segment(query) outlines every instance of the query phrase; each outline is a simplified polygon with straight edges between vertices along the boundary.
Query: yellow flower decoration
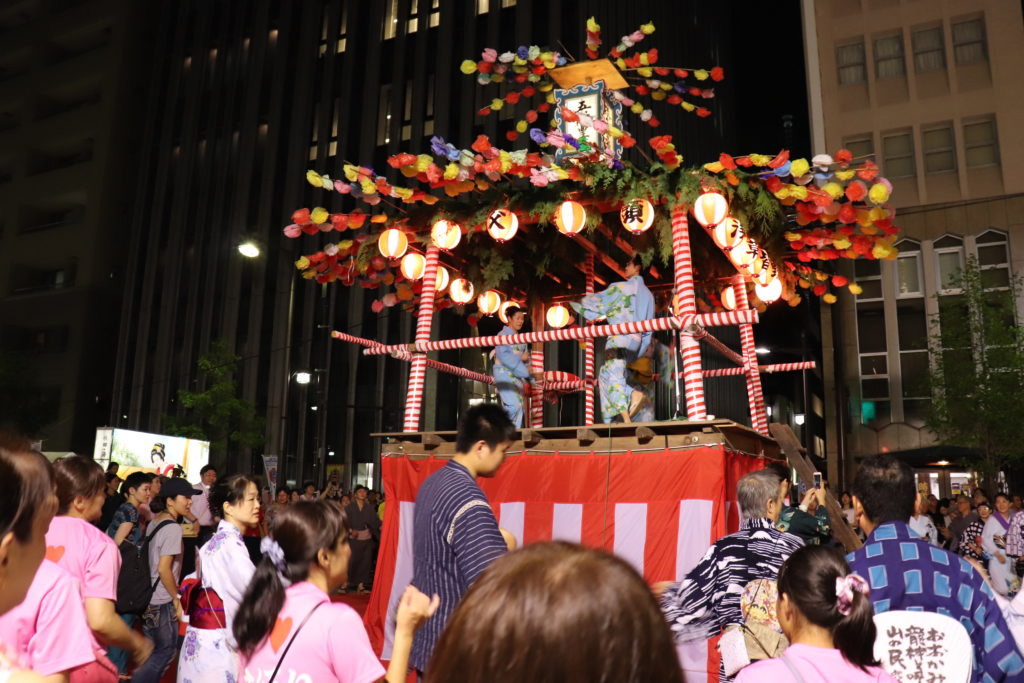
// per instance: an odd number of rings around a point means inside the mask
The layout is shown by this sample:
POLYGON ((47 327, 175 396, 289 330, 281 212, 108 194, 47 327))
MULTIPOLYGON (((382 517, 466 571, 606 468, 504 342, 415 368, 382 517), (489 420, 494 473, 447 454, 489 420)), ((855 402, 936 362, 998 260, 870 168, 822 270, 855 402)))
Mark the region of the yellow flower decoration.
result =
POLYGON ((652 34, 655 30, 655 25, 652 23, 648 23, 640 26, 640 31, 646 35, 652 34))
POLYGON ((848 169, 846 170, 837 170, 834 174, 836 178, 843 181, 847 181, 853 178, 856 172, 855 169, 848 169))
POLYGON ((786 240, 791 242, 800 240, 803 237, 800 234, 788 231, 784 233, 784 237, 786 240))
POLYGON ((477 71, 477 62, 467 59, 462 62, 460 66, 460 70, 467 75, 471 75, 477 71))
POLYGON ((703 69, 699 69, 693 72, 694 76, 699 80, 702 81, 706 80, 709 76, 709 72, 703 69))
POLYGON ((329 216, 329 212, 325 208, 321 207, 315 207, 310 214, 310 218, 312 222, 318 224, 323 223, 327 220, 329 216))
POLYGON ((307 182, 314 187, 321 187, 321 176, 316 171, 312 170, 308 170, 306 176, 307 182))
POLYGON ((757 166, 765 166, 774 158, 768 155, 758 154, 752 154, 747 157, 753 164, 757 166))
POLYGON ((822 298, 824 302, 830 304, 834 304, 837 300, 837 296, 831 293, 825 293, 822 298))
POLYGON ((860 295, 863 291, 862 287, 856 283, 850 283, 848 286, 848 290, 855 295, 860 295))
POLYGON ((653 75, 653 70, 649 67, 642 67, 637 69, 637 74, 645 78, 651 78, 653 75))
POLYGON ((343 167, 343 172, 345 176, 348 181, 353 182, 357 180, 358 176, 358 169, 356 166, 349 164, 345 164, 343 167))
POLYGON ((688 112, 692 112, 697 108, 693 104, 685 100, 680 103, 681 108, 688 112))
POLYGON ((806 159, 800 158, 791 162, 790 172, 793 177, 797 177, 805 175, 809 169, 809 164, 806 159))
POLYGON ((310 260, 305 256, 303 256, 294 262, 295 267, 299 270, 306 270, 310 265, 310 260))
POLYGON ((616 66, 620 69, 624 69, 626 68, 626 64, 624 60, 625 59, 619 58, 615 61, 616 66))
POLYGON ((317 273, 315 270, 309 269, 311 270, 306 270, 302 272, 302 277, 305 279, 312 279, 316 277, 317 273))
POLYGON ((635 102, 630 108, 631 111, 636 114, 641 114, 644 108, 642 104, 635 102))
MULTIPOLYGON (((870 189, 868 195, 870 202, 877 204, 883 204, 889 200, 890 194, 886 187, 880 183, 875 183, 870 189)), ((876 210, 880 212, 884 214, 873 220, 878 220, 885 217, 885 212, 881 208, 876 210)), ((876 209, 872 209, 870 213, 874 214, 876 209)))
POLYGON ((586 23, 586 27, 588 31, 595 33, 599 32, 601 29, 600 25, 597 23, 595 17, 592 16, 587 19, 586 23))
POLYGON ((844 191, 842 186, 838 183, 832 182, 828 182, 822 189, 834 199, 838 198, 842 195, 844 191))
POLYGON ((527 131, 528 125, 525 120, 521 120, 516 123, 515 127, 516 131, 520 133, 524 133, 527 131))
POLYGON ((666 93, 662 90, 659 89, 650 93, 651 98, 658 101, 666 99, 666 93))
POLYGON ((839 250, 844 250, 848 249, 852 246, 850 241, 844 238, 833 240, 833 247, 839 250))
POLYGON ((643 66, 649 66, 650 64, 648 55, 647 51, 639 54, 640 64, 643 66))
POLYGON ((491 103, 490 107, 493 111, 497 111, 503 108, 504 102, 501 98, 494 98, 491 103))

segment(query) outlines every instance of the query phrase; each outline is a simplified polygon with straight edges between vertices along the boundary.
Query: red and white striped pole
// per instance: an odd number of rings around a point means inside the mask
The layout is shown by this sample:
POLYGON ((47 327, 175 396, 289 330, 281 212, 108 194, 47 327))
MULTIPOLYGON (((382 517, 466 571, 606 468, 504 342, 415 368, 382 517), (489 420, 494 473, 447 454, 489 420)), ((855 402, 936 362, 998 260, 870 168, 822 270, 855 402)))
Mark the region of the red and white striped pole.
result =
MULTIPOLYGON (((688 226, 687 207, 680 204, 673 209, 672 218, 672 237, 675 295, 675 301, 678 307, 676 315, 683 319, 697 314, 688 226)), ((706 419, 706 411, 699 341, 691 336, 682 334, 681 346, 682 367, 687 416, 691 420, 706 419)))
MULTIPOLYGON (((592 338, 584 341, 584 380, 588 383, 584 393, 584 425, 593 425, 595 421, 595 388, 593 382, 595 378, 595 343, 592 338)), ((588 253, 584 264, 585 276, 585 294, 593 294, 595 290, 594 269, 594 257, 593 253, 588 253)))
MULTIPOLYGON (((426 261, 419 306, 417 317, 416 342, 429 342, 430 338, 434 309, 436 276, 438 267, 439 250, 436 245, 432 244, 427 247, 425 257, 426 261)), ((407 390, 407 397, 403 431, 408 432, 417 432, 419 428, 427 362, 426 353, 419 353, 412 359, 407 390)))
MULTIPOLYGON (((746 381, 752 428, 761 434, 768 435, 768 421, 760 377, 752 325, 746 324, 739 325, 741 340, 741 347, 745 362, 746 381)), ((742 276, 737 275, 733 279, 733 290, 735 294, 736 306, 739 311, 750 308, 746 286, 742 276)))
MULTIPOLYGON (((530 408, 528 425, 533 428, 543 427, 543 390, 537 382, 531 380, 530 389, 530 408)), ((537 341, 532 344, 530 356, 530 372, 535 376, 544 372, 544 342, 537 341)), ((538 301, 533 304, 531 314, 533 330, 543 330, 545 325, 545 312, 543 303, 538 301)))

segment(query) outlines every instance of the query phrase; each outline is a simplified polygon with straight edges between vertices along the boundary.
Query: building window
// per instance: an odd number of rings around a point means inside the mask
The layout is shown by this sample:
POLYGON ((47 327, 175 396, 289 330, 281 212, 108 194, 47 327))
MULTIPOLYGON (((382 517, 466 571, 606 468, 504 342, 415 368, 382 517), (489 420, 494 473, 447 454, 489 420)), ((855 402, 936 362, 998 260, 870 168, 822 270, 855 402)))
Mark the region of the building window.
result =
POLYGON ((839 84, 844 85, 858 84, 866 82, 866 64, 864 44, 862 40, 855 43, 839 46, 837 50, 837 61, 839 84))
POLYGON ((411 0, 410 9, 410 16, 407 22, 407 33, 415 33, 419 27, 419 22, 422 17, 420 10, 421 4, 424 8, 429 4, 429 11, 428 24, 430 28, 438 26, 439 22, 439 6, 440 0, 411 0))
POLYGON ((903 39, 901 34, 874 39, 874 50, 876 77, 880 79, 904 76, 906 72, 905 65, 903 39))
POLYGON ((854 264, 854 277, 863 290, 857 297, 856 320, 860 372, 861 418, 862 423, 877 426, 888 423, 890 419, 889 376, 883 296, 881 282, 881 264, 876 260, 856 260, 854 264))
POLYGON ((995 119, 990 119, 964 123, 963 127, 966 164, 968 168, 979 168, 998 164, 999 160, 995 119))
POLYGON ((981 272, 981 281, 984 289, 1005 288, 1010 286, 1010 273, 1007 234, 997 230, 988 230, 976 238, 978 264, 981 272))
POLYGON ((980 62, 987 61, 987 44, 984 20, 979 18, 952 24, 952 30, 955 61, 957 65, 965 65, 980 62))
POLYGON ((400 140, 407 141, 411 139, 412 124, 413 84, 413 80, 407 80, 406 82, 403 105, 403 114, 402 119, 400 140))
POLYGON ((861 294, 857 295, 858 302, 882 299, 881 271, 880 264, 877 260, 869 260, 859 259, 854 262, 854 272, 856 282, 861 286, 862 290, 861 294))
POLYGON ((948 292, 959 291, 953 289, 952 283, 959 278, 963 265, 964 258, 963 241, 959 236, 947 235, 935 241, 933 245, 936 261, 937 290, 941 292, 948 292))
POLYGON ((908 239, 904 239, 898 243, 899 254, 896 264, 896 274, 897 298, 919 297, 923 296, 923 291, 921 270, 920 247, 918 242, 908 239))
POLYGON ((952 125, 947 124, 922 131, 922 142, 925 173, 936 173, 956 171, 956 163, 954 139, 952 125))
POLYGON ((914 56, 915 72, 920 73, 942 69, 946 67, 944 48, 944 41, 942 28, 940 26, 913 31, 912 41, 914 56))
POLYGON ((392 116, 391 105, 391 84, 381 86, 378 111, 377 142, 378 146, 390 143, 390 133, 392 116))
POLYGON ((883 150, 885 175, 890 178, 911 177, 916 175, 912 133, 908 131, 883 136, 883 150))
POLYGON ((428 76, 426 87, 426 101, 424 111, 424 128, 423 132, 424 136, 431 136, 434 132, 434 91, 435 85, 434 74, 428 76))
POLYGON ((385 0, 386 6, 384 20, 382 30, 382 39, 385 40, 395 38, 397 34, 398 22, 398 0, 385 0))
POLYGON ((844 147, 853 154, 854 159, 867 159, 874 157, 874 150, 873 139, 869 133, 844 140, 844 147))

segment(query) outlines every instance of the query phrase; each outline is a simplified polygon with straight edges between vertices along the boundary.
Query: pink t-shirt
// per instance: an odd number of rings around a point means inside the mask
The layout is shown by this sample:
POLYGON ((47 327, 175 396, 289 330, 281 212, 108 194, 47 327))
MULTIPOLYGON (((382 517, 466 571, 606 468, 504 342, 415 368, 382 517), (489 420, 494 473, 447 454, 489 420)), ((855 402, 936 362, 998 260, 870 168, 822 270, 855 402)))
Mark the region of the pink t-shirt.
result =
MULTIPOLYGON (((838 649, 823 648, 800 644, 792 644, 783 653, 807 683, 899 683, 892 676, 879 667, 869 667, 867 672, 845 660, 838 649)), ((774 680, 787 681, 796 680, 788 667, 781 657, 757 662, 742 669, 735 679, 735 683, 757 683, 774 680)))
POLYGON ((116 600, 117 579, 121 563, 120 554, 112 539, 96 527, 82 519, 65 516, 58 516, 53 518, 46 535, 46 557, 59 565, 79 581, 83 597, 116 600))
POLYGON ((83 600, 76 580, 68 573, 52 562, 44 560, 38 570, 23 602, 0 617, 0 640, 13 650, 25 666, 44 676, 52 675, 90 663, 96 659, 91 632, 86 621, 83 600))
POLYGON ((288 651, 275 680, 293 683, 370 683, 383 677, 386 673, 373 651, 361 619, 353 609, 343 603, 330 603, 327 595, 312 583, 302 582, 288 588, 284 605, 269 636, 259 645, 250 658, 241 661, 242 673, 239 680, 248 683, 266 683, 271 675, 293 634, 313 608, 320 603, 328 603, 321 606, 310 617, 298 634, 298 638, 288 651))

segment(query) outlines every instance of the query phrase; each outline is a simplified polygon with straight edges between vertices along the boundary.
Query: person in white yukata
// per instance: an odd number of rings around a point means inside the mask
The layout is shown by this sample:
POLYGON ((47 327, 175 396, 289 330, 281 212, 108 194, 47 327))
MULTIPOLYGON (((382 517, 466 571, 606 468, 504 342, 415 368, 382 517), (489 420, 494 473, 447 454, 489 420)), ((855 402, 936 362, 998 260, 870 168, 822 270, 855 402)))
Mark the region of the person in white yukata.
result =
MULTIPOLYGON (((502 405, 517 429, 523 427, 523 404, 524 382, 532 378, 536 382, 542 382, 542 374, 530 372, 528 344, 496 345, 492 373, 502 405)), ((517 307, 510 307, 506 314, 509 323, 499 332, 499 336, 513 335, 520 332, 525 322, 526 312, 517 307)))
MULTIPOLYGON (((646 401, 644 393, 639 389, 630 385, 627 380, 627 365, 644 355, 649 345, 652 334, 648 332, 607 337, 605 345, 605 360, 598 377, 603 422, 608 423, 619 419, 629 423, 646 401)), ((641 274, 642 264, 637 255, 624 264, 625 281, 611 284, 604 291, 585 296, 579 303, 571 303, 572 308, 587 321, 605 318, 611 324, 648 320, 654 317, 654 299, 641 274)))

